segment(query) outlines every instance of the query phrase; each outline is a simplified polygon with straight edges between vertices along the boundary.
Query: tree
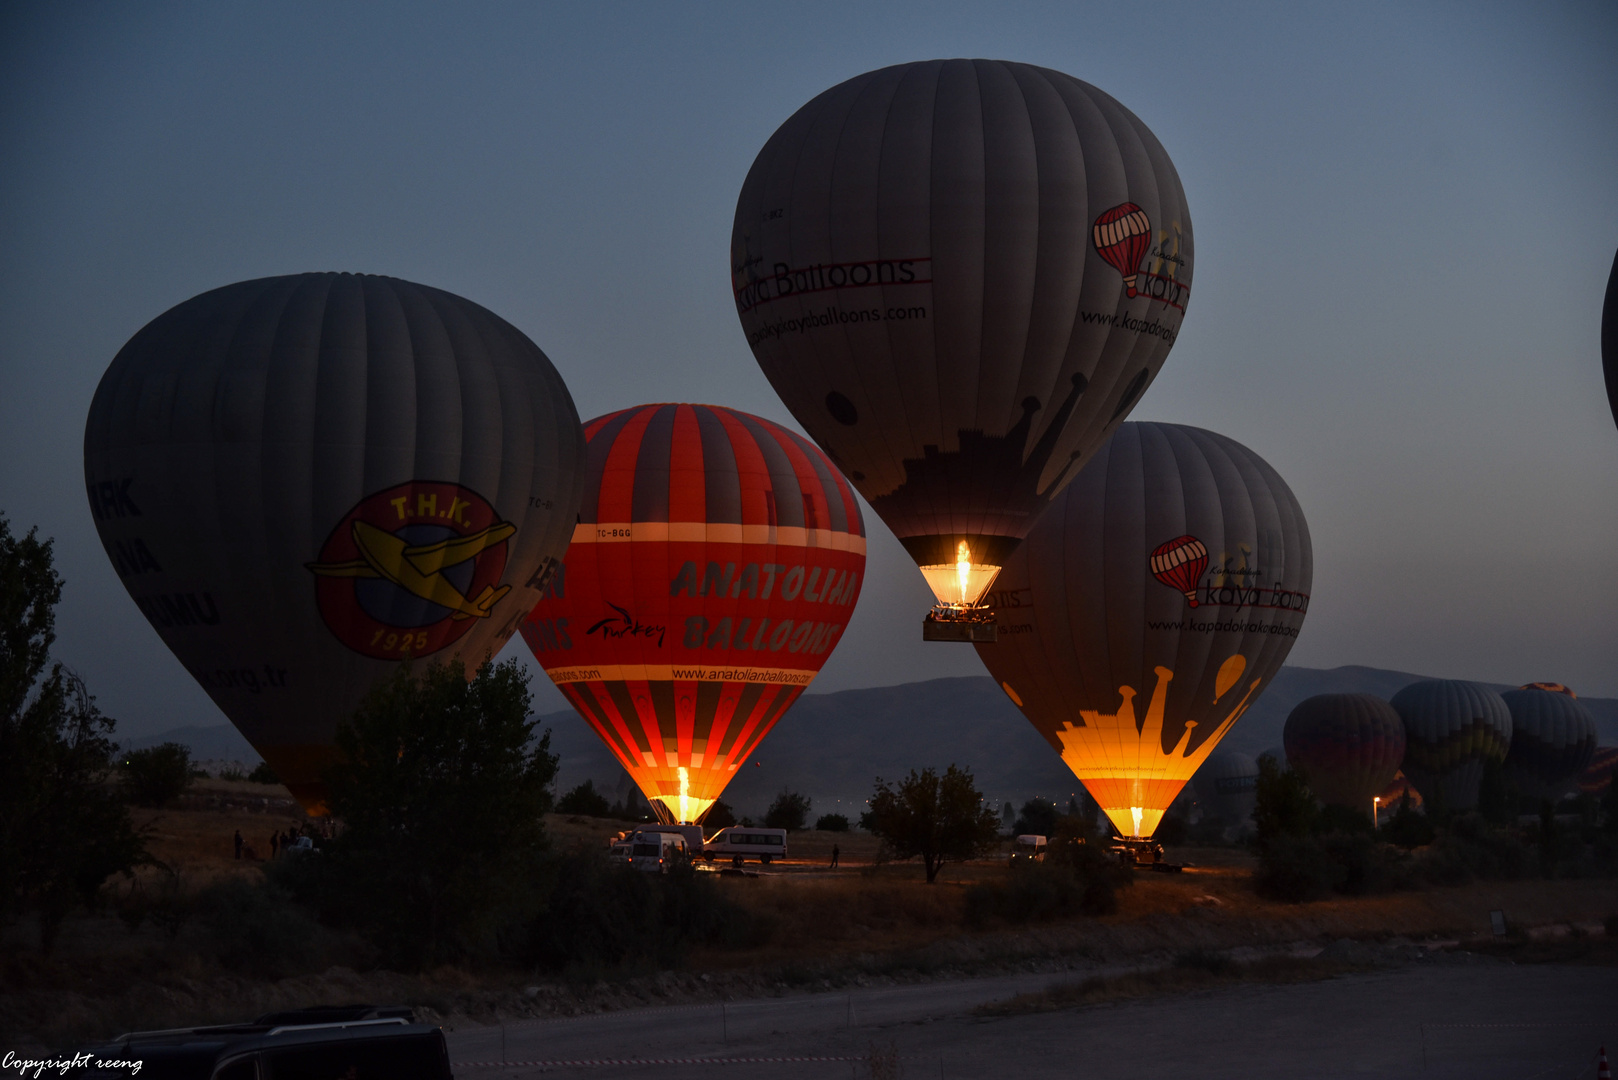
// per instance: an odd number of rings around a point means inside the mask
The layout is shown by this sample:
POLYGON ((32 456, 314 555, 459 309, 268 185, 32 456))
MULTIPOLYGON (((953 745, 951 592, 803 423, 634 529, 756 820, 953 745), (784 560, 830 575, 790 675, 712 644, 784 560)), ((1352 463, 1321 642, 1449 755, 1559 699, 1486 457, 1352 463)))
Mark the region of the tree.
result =
POLYGON ((549 752, 549 731, 536 740, 527 672, 513 659, 498 665, 486 662, 469 682, 459 661, 429 667, 417 677, 407 666, 374 690, 336 736, 341 760, 326 773, 331 809, 345 827, 319 859, 294 860, 289 869, 291 883, 333 917, 365 931, 399 964, 426 965, 486 952, 498 927, 541 902, 542 857, 546 844, 542 815, 549 811, 557 758, 549 752))
POLYGON ((248 774, 246 779, 256 783, 274 785, 280 784, 280 779, 267 762, 260 761, 248 774))
POLYGON ((816 821, 814 826, 817 831, 848 832, 850 828, 850 823, 847 817, 841 814, 826 814, 819 817, 816 821))
POLYGON ((1309 836, 1319 812, 1312 793, 1301 775, 1291 768, 1282 768, 1272 755, 1267 754, 1259 758, 1255 808, 1252 814, 1258 843, 1261 849, 1282 837, 1302 838, 1309 836))
POLYGON ((789 831, 797 831, 805 828, 812 806, 809 798, 799 793, 783 790, 769 807, 764 818, 764 827, 785 829, 789 831))
POLYGON ((157 746, 125 753, 120 763, 120 785, 125 799, 144 807, 158 808, 178 798, 192 782, 192 771, 189 747, 173 742, 167 742, 157 746))
POLYGON ((918 774, 914 770, 894 788, 878 778, 867 811, 860 819, 861 827, 880 837, 898 859, 922 856, 927 882, 932 885, 945 861, 965 861, 994 849, 998 842, 998 821, 976 788, 971 772, 951 764, 941 778, 931 767, 918 774))
POLYGON ((63 584, 53 567, 51 541, 39 541, 34 531, 15 539, 0 515, 0 924, 9 923, 25 910, 38 910, 43 948, 50 951, 65 914, 76 904, 93 904, 105 879, 116 872, 126 874, 151 859, 109 780, 115 748, 111 738, 116 722, 100 713, 81 679, 57 662, 46 669, 54 634, 54 612, 63 584))
POLYGON ((568 792, 557 802, 556 809, 558 813, 598 817, 608 817, 611 811, 611 807, 605 796, 595 790, 592 780, 587 779, 568 792))
POLYGON ((1056 831, 1059 814, 1053 803, 1041 798, 1035 798, 1024 804, 1018 817, 1013 825, 1013 832, 1020 835, 1026 834, 1052 836, 1056 831))

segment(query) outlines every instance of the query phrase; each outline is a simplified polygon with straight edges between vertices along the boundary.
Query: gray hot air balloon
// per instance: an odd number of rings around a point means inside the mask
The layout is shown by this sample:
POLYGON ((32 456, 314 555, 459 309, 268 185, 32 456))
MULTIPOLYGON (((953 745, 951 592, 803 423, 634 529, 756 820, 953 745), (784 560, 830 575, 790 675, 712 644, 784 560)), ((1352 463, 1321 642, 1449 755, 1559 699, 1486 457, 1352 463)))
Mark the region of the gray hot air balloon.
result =
POLYGON ((1610 274, 1605 297, 1600 337, 1605 380, 1610 406, 1616 422, 1618 422, 1618 254, 1615 254, 1613 269, 1610 274))
POLYGON ((1287 718, 1283 734, 1287 762, 1304 776, 1316 796, 1325 803, 1343 806, 1368 814, 1374 811, 1373 800, 1391 783, 1405 755, 1406 737, 1400 714, 1384 700, 1368 694, 1327 694, 1313 696, 1296 705, 1287 718))
POLYGON ((788 119, 757 155, 738 200, 731 245, 733 286, 740 319, 758 362, 794 417, 843 469, 923 570, 939 601, 928 635, 963 641, 992 626, 967 613, 1044 508, 1126 416, 1168 356, 1188 302, 1194 262, 1191 223, 1179 179, 1163 147, 1141 121, 1106 93, 1058 71, 1001 61, 953 60, 902 64, 861 75, 824 92, 788 119))
POLYGON ((1512 723, 1511 741, 1505 764, 1507 773, 1524 796, 1537 800, 1557 800, 1577 786, 1578 777, 1591 763, 1597 744, 1598 731, 1594 718, 1570 691, 1559 691, 1531 685, 1500 694, 1510 712, 1512 723))
POLYGON ((1484 764, 1486 760, 1504 761, 1512 739, 1512 717, 1500 695, 1483 684, 1456 680, 1429 680, 1411 684, 1394 695, 1390 702, 1405 723, 1406 743, 1402 772, 1422 795, 1426 805, 1451 810, 1476 809, 1484 764))
POLYGON ((1259 771, 1253 757, 1233 751, 1223 751, 1211 755, 1195 773, 1192 784, 1206 812, 1231 826, 1238 828, 1251 824, 1251 817, 1256 804, 1256 789, 1259 771))
POLYGON ((1196 428, 1160 423, 1126 423, 1047 511, 1008 562, 991 596, 1000 631, 997 643, 977 645, 978 654, 1000 685, 1075 773, 1125 835, 1149 836, 1168 805, 1281 665, 1299 633, 1308 605, 1312 574, 1311 542, 1302 512, 1283 479, 1257 455, 1229 438, 1196 428))
POLYGON ((319 772, 331 760, 334 732, 372 685, 408 658, 435 661, 462 657, 470 669, 501 648, 539 597, 546 575, 568 545, 581 490, 584 439, 570 395, 550 361, 523 333, 485 309, 449 293, 391 278, 345 274, 304 274, 243 282, 207 292, 169 310, 139 331, 112 361, 93 398, 85 436, 86 483, 101 540, 135 602, 177 657, 306 807, 318 812, 325 799, 319 772))

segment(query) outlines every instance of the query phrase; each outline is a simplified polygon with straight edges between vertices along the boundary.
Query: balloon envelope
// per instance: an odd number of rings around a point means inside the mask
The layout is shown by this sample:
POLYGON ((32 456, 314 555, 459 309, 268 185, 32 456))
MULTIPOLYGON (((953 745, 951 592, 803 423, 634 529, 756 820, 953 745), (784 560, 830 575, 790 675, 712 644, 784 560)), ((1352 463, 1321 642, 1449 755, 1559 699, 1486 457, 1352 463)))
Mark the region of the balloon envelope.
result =
POLYGON ((500 649, 537 597, 543 572, 566 548, 582 480, 583 435, 567 388, 544 354, 521 332, 480 306, 445 292, 392 278, 343 274, 306 274, 241 282, 191 298, 149 323, 118 353, 97 387, 85 433, 85 473, 91 508, 104 546, 135 602, 180 661, 306 807, 317 812, 325 800, 319 772, 332 760, 334 734, 372 685, 404 661, 463 658, 470 668, 500 649))
POLYGON ((1279 474, 1250 450, 1219 434, 1173 424, 1127 423, 1061 495, 1010 559, 992 593, 999 641, 975 646, 992 675, 1074 772, 1124 835, 1149 836, 1169 804, 1282 664, 1304 620, 1312 575, 1311 543, 1301 509, 1279 474), (1179 581, 1165 584, 1154 571, 1152 555, 1166 540, 1192 536, 1208 550, 1208 565, 1189 595, 1179 581))
POLYGON ((1577 778, 1588 766, 1596 750, 1598 731, 1592 714, 1569 692, 1559 692, 1532 685, 1500 694, 1510 712, 1512 723, 1511 740, 1505 763, 1507 773, 1525 797, 1557 800, 1577 785, 1577 778))
POLYGON ((1314 794, 1324 802, 1367 812, 1397 774, 1405 752, 1405 730, 1399 714, 1386 701, 1369 694, 1329 694, 1313 696, 1298 704, 1288 716, 1283 733, 1287 762, 1303 774, 1314 794))
POLYGON ((717 406, 663 404, 627 409, 588 422, 588 473, 573 542, 561 569, 521 629, 536 658, 665 818, 688 823, 699 818, 825 663, 854 610, 866 559, 863 523, 854 493, 824 455, 807 440, 759 417, 717 406))
POLYGON ((1404 722, 1407 743, 1401 770, 1424 798, 1425 805, 1451 810, 1476 809, 1484 763, 1488 760, 1503 762, 1512 740, 1512 714, 1499 694, 1483 684, 1456 680, 1428 680, 1409 685, 1394 695, 1390 702, 1404 722))
POLYGON ((1605 382, 1614 419, 1618 423, 1618 254, 1616 254, 1606 291, 1601 328, 1601 344, 1605 382))
POLYGON ((975 601, 1051 499, 1126 416, 1168 356, 1189 299, 1194 258, 1191 223, 1178 176, 1162 146, 1141 121, 1106 93, 1058 71, 984 59, 907 63, 866 73, 822 93, 787 120, 759 152, 739 196, 732 237, 732 281, 738 312, 753 353, 790 412, 847 475, 920 566, 943 606, 975 601))

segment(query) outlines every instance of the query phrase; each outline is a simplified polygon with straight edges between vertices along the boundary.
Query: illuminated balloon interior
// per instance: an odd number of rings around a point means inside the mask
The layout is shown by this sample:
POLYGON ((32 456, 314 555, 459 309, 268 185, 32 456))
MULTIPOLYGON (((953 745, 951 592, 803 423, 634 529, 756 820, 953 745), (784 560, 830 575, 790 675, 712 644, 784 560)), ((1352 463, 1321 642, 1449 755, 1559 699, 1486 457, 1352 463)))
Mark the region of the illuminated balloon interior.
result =
POLYGON ((956 613, 975 607, 993 584, 1001 569, 998 565, 974 563, 967 543, 963 540, 957 543, 956 562, 921 566, 920 570, 936 598, 942 612, 956 613))

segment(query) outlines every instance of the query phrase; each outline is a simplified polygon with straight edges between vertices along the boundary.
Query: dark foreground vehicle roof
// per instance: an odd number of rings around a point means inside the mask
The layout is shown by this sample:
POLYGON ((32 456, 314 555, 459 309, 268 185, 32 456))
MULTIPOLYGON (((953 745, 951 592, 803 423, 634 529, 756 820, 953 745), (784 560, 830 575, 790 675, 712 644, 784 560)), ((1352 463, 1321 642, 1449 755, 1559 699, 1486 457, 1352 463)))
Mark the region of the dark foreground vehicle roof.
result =
POLYGON ((90 1051, 93 1056, 84 1077, 130 1077, 133 1062, 140 1061, 139 1077, 162 1080, 448 1080, 452 1077, 442 1031, 437 1027, 413 1023, 410 1010, 402 1007, 343 1006, 267 1014, 251 1023, 130 1033, 90 1051))

